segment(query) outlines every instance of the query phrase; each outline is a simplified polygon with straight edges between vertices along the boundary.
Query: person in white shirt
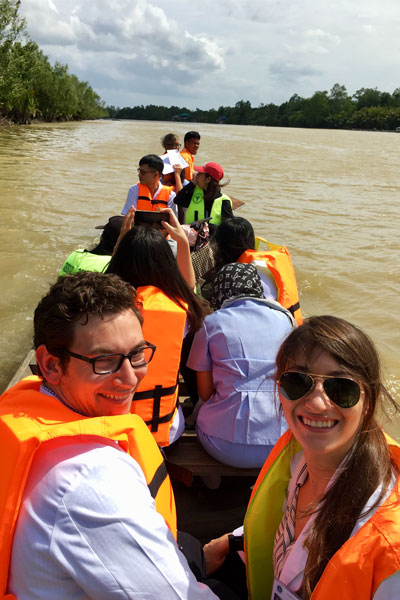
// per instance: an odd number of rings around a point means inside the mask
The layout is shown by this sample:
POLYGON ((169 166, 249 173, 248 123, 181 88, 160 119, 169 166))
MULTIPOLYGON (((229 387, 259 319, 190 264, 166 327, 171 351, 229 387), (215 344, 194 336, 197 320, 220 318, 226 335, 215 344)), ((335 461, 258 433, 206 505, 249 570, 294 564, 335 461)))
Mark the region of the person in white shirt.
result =
MULTIPOLYGON (((66 600, 127 598, 208 599, 217 597, 208 586, 197 581, 176 541, 176 519, 173 493, 161 455, 150 433, 140 417, 129 414, 132 398, 156 349, 142 337, 140 313, 135 306, 135 290, 117 276, 90 272, 59 278, 37 307, 34 318, 36 355, 41 377, 22 381, 1 397, 0 420, 3 440, 20 438, 22 448, 31 424, 40 442, 25 460, 28 473, 20 504, 12 507, 18 517, 16 525, 11 518, 9 534, 0 539, 3 554, 8 543, 11 553, 7 590, 0 589, 1 597, 6 591, 21 600, 48 599, 66 600), (165 474, 158 487, 149 476, 150 457, 156 461, 156 472, 165 474), (20 421, 28 423, 21 430, 20 421)), ((4 449, 1 468, 5 473, 7 464, 15 454, 17 470, 9 469, 13 477, 2 477, 2 485, 14 490, 13 479, 22 459, 14 449, 15 441, 4 449)), ((8 517, 3 510, 1 537, 8 517)))
POLYGON ((164 165, 162 160, 158 155, 151 154, 145 156, 140 159, 137 171, 139 179, 138 183, 130 187, 125 204, 120 214, 125 215, 132 206, 136 209, 143 210, 157 210, 163 208, 170 207, 176 214, 177 210, 174 200, 176 194, 172 187, 164 186, 161 181, 164 165))

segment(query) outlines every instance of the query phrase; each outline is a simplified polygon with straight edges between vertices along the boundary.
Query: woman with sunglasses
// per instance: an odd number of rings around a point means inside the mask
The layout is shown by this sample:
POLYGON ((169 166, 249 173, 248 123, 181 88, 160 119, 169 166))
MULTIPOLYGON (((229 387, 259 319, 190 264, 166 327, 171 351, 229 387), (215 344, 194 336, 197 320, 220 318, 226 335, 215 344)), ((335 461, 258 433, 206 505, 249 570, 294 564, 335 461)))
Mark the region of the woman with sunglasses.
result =
MULTIPOLYGON (((328 600, 338 597, 342 600, 380 600, 400 597, 400 446, 383 432, 377 421, 377 413, 385 397, 397 408, 396 404, 381 382, 379 358, 372 341, 360 330, 343 319, 327 316, 309 318, 284 341, 277 355, 277 382, 281 407, 290 428, 278 441, 268 458, 255 485, 246 515, 244 527, 247 580, 251 598, 278 598, 328 600)), ((206 556, 211 563, 227 549, 228 541, 220 538, 206 547, 206 556)))

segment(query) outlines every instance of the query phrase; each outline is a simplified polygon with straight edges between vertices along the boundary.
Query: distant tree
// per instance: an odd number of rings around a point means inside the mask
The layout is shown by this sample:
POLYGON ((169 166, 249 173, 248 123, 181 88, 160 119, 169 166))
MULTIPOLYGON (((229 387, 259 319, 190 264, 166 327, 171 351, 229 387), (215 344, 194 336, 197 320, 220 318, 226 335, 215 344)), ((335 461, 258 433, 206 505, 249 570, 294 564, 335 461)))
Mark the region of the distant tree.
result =
POLYGON ((365 107, 380 106, 381 92, 376 88, 361 88, 356 91, 353 97, 356 101, 357 105, 356 105, 358 110, 365 107))
POLYGON ((327 126, 327 118, 329 114, 329 100, 327 91, 318 91, 310 98, 305 100, 302 108, 306 125, 308 127, 318 128, 327 126))

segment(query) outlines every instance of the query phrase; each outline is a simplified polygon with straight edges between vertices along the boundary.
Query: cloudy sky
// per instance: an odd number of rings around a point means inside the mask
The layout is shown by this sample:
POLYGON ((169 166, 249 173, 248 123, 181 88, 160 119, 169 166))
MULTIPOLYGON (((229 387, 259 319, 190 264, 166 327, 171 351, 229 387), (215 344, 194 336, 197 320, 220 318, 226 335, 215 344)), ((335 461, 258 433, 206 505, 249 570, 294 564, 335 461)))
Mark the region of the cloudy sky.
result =
POLYGON ((380 90, 391 92, 400 85, 400 0, 238 0, 21 0, 21 12, 27 19, 29 33, 53 63, 57 60, 69 66, 69 71, 89 83, 107 104, 123 107, 143 104, 176 105, 191 108, 217 108, 222 105, 233 105, 239 100, 250 100, 253 106, 271 102, 279 104, 289 99, 293 92, 308 98, 317 90, 330 90, 335 82, 345 85, 350 95, 362 87, 376 87, 380 90))

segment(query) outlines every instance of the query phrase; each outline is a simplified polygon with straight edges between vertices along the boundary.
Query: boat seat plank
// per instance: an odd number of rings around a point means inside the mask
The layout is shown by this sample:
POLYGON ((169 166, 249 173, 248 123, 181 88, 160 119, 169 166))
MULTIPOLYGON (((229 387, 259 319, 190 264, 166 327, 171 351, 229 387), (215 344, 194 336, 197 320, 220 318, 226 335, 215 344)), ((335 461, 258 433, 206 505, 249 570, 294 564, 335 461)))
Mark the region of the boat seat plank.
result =
POLYGON ((190 487, 194 476, 205 477, 215 475, 221 476, 248 477, 248 476, 256 478, 259 472, 260 468, 237 468, 226 465, 216 460, 205 451, 199 442, 194 432, 184 432, 180 439, 170 448, 165 449, 166 461, 168 470, 171 476, 175 477, 190 487))

